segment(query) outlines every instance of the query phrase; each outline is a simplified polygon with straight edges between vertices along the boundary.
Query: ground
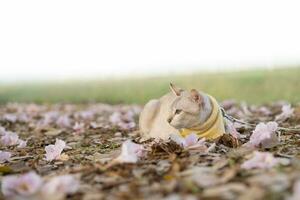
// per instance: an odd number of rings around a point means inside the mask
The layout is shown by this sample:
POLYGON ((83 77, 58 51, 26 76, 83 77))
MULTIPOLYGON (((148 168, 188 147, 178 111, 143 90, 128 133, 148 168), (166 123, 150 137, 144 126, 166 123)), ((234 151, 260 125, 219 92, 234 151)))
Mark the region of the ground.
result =
MULTIPOLYGON (((82 104, 59 104, 45 105, 8 103, 0 106, 0 125, 6 129, 17 133, 21 139, 27 140, 27 147, 21 149, 14 146, 0 148, 13 154, 11 160, 0 165, 1 177, 14 174, 21 174, 33 170, 43 177, 47 177, 65 174, 73 174, 80 182, 79 190, 74 195, 69 195, 66 199, 83 199, 87 200, 100 199, 201 199, 285 199, 292 195, 294 182, 300 178, 300 157, 299 132, 291 131, 280 131, 280 144, 268 149, 258 148, 259 151, 270 152, 277 157, 289 160, 285 165, 279 165, 270 169, 244 169, 240 166, 249 156, 253 150, 240 146, 248 141, 253 129, 242 127, 236 129, 245 137, 237 141, 232 138, 224 138, 216 143, 215 148, 208 152, 192 151, 184 149, 172 141, 166 142, 149 140, 144 142, 140 140, 138 128, 133 122, 137 122, 140 106, 132 105, 82 104), (136 163, 126 164, 127 163, 112 164, 112 160, 119 155, 122 143, 128 138, 147 147, 147 155, 136 163), (45 146, 55 143, 56 138, 64 140, 70 148, 63 151, 66 155, 65 159, 50 161, 45 161, 45 146), (110 117, 115 113, 130 114, 132 121, 125 117, 122 122, 117 122, 110 117), (81 129, 72 127, 76 121, 84 125, 81 129)), ((275 116, 281 112, 282 102, 272 103, 263 107, 247 105, 225 100, 223 104, 229 114, 252 123, 273 121, 275 116)), ((300 106, 295 104, 293 117, 278 125, 285 127, 292 127, 299 126, 300 118, 300 106)))

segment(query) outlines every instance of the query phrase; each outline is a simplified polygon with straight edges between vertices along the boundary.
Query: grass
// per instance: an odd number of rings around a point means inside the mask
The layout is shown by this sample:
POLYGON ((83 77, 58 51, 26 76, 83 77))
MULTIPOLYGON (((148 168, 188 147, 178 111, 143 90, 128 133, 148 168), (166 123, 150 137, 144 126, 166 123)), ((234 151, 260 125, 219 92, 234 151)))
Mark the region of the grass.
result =
POLYGON ((214 96, 219 100, 230 99, 234 99, 251 103, 260 104, 278 100, 286 100, 293 103, 300 102, 300 68, 289 68, 287 69, 265 70, 258 70, 231 72, 215 73, 196 73, 188 75, 178 75, 142 78, 127 78, 115 80, 100 80, 78 81, 55 82, 48 83, 44 82, 34 83, 4 84, 0 84, 0 103, 13 102, 27 102, 46 103, 69 102, 74 103, 103 102, 115 104, 120 103, 135 103, 142 104, 152 98, 156 98, 168 92, 168 83, 172 82, 184 88, 196 88, 204 91, 214 96))

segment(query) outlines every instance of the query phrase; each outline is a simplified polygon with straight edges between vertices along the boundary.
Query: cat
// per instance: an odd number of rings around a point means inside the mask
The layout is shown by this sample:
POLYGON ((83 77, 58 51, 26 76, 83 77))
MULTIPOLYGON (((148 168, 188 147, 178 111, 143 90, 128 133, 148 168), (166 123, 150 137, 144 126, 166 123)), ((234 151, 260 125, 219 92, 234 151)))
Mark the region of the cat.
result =
MULTIPOLYGON (((146 139, 151 138, 156 138, 166 140, 170 137, 171 134, 178 134, 195 132, 199 129, 203 129, 202 125, 205 125, 205 130, 208 125, 217 120, 210 120, 212 115, 220 118, 221 112, 219 108, 216 104, 214 99, 208 95, 195 89, 187 91, 177 87, 174 84, 170 83, 170 92, 158 99, 152 99, 145 105, 140 115, 139 122, 140 131, 142 138, 146 139)), ((220 133, 224 132, 224 124, 222 119, 218 119, 220 133)), ((215 135, 212 139, 216 139, 215 135)))

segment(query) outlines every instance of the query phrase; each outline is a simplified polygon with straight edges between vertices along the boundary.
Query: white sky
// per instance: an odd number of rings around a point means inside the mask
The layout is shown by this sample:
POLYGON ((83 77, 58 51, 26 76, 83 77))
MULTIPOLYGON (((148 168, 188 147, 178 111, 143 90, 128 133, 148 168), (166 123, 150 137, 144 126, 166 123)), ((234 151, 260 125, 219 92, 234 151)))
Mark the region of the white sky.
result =
POLYGON ((257 66, 271 67, 276 65, 300 64, 300 1, 252 0, 248 1, 238 0, 203 1, 175 0, 151 0, 147 1, 139 0, 110 0, 106 1, 74 0, 55 0, 47 1, 35 0, 12 0, 0 2, 0 81, 34 80, 99 77, 139 74, 146 74, 174 72, 188 72, 192 70, 219 70, 257 66))

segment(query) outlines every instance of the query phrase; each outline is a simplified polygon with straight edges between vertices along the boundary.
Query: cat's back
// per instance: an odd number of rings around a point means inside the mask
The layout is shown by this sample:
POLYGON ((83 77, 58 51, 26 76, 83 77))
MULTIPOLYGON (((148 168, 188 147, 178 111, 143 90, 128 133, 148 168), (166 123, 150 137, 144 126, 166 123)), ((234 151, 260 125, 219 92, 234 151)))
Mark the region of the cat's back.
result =
POLYGON ((150 134, 154 129, 154 133, 158 129, 165 127, 166 120, 169 115, 171 111, 171 105, 174 100, 175 100, 176 96, 172 93, 171 92, 166 94, 158 99, 153 99, 148 102, 144 107, 140 115, 139 124, 142 135, 145 136, 145 135, 152 136, 154 136, 150 134))

